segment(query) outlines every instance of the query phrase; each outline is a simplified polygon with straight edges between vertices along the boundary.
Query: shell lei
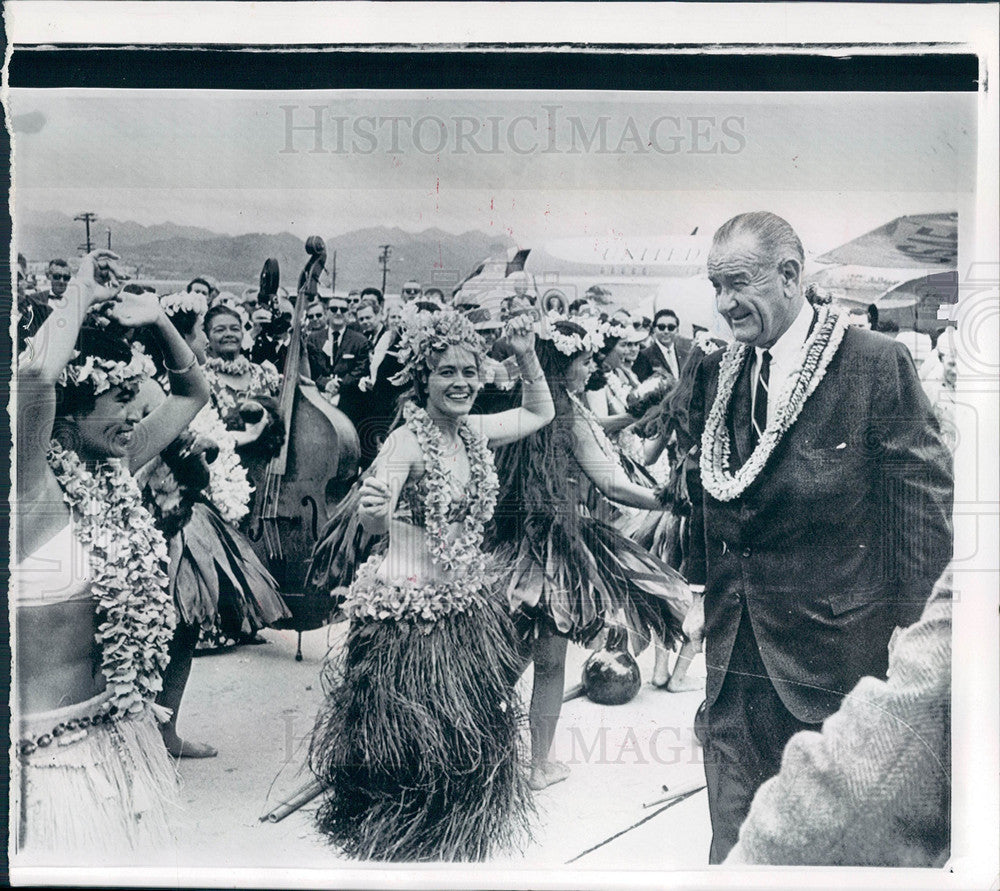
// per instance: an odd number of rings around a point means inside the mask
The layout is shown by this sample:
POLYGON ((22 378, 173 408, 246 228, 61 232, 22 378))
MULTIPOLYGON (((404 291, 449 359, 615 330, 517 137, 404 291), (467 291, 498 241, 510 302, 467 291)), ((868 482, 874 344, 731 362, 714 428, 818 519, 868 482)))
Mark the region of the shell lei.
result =
POLYGON ((161 674, 168 661, 168 645, 177 620, 173 600, 168 591, 167 543, 142 504, 138 486, 120 459, 106 460, 92 473, 78 456, 53 441, 47 456, 73 515, 80 541, 87 548, 100 624, 95 638, 102 648, 102 669, 111 697, 106 707, 111 714, 123 715, 140 713, 162 688, 161 674))
POLYGON ((726 419, 738 377, 751 346, 743 343, 729 344, 721 361, 717 392, 703 431, 700 468, 704 490, 718 501, 730 501, 738 497, 755 481, 781 439, 797 419, 808 398, 819 385, 848 328, 845 317, 828 309, 800 350, 798 369, 788 380, 778 396, 778 407, 751 455, 735 474, 730 472, 730 439, 726 425, 726 419))

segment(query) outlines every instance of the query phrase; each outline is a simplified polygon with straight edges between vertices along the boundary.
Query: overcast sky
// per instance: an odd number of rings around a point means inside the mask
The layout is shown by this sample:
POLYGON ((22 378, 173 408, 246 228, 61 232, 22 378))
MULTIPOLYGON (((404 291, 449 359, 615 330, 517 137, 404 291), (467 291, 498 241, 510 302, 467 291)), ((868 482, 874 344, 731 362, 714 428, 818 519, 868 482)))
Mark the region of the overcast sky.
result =
POLYGON ((169 221, 230 233, 290 231, 303 238, 315 231, 330 235, 367 226, 497 231, 527 247, 565 236, 647 236, 685 234, 697 225, 709 231, 736 212, 769 208, 789 218, 812 253, 824 251, 903 213, 958 210, 975 185, 975 95, 903 94, 636 94, 446 93, 250 93, 177 91, 13 90, 15 214, 29 207, 153 223, 169 221))

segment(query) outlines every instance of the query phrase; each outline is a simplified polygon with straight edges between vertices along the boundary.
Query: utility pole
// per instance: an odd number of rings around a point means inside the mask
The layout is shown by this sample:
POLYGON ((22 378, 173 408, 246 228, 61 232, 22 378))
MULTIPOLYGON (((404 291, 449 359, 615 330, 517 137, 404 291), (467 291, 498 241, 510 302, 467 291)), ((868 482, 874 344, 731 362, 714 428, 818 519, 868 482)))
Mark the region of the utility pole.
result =
POLYGON ((331 290, 334 295, 336 291, 337 257, 337 252, 335 249, 333 252, 331 275, 331 290))
POLYGON ((388 260, 392 249, 390 245, 380 245, 379 261, 382 266, 382 288, 383 298, 385 295, 388 260))
POLYGON ((110 251, 112 247, 112 236, 111 229, 107 227, 106 231, 107 235, 107 249, 110 251))
POLYGON ((74 217, 74 221, 84 221, 86 230, 86 242, 85 246, 80 246, 80 250, 84 250, 85 253, 90 253, 92 249, 90 226, 91 222, 97 220, 97 215, 92 212, 84 212, 74 217))

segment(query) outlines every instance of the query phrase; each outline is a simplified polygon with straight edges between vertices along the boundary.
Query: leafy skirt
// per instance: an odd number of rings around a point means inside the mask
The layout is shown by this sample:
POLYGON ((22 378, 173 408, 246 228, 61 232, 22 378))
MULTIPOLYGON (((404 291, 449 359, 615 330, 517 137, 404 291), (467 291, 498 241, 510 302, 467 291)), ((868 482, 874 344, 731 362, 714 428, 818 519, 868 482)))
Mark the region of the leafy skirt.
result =
MULTIPOLYGON (((480 861, 527 840, 532 805, 524 768, 521 738, 522 713, 514 688, 521 666, 506 605, 487 584, 458 611, 423 620, 415 608, 408 617, 357 617, 352 620, 345 644, 328 662, 323 673, 327 696, 314 726, 309 763, 327 792, 317 814, 320 830, 349 857, 383 861, 480 861)), ((399 603, 400 586, 385 582, 384 603, 399 603)))

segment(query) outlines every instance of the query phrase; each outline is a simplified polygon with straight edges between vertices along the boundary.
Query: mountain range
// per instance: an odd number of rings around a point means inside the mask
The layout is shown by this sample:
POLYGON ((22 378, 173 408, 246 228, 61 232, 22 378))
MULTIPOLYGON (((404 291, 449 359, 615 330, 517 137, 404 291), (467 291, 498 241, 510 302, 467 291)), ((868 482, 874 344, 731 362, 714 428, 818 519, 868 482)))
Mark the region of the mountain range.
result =
MULTIPOLYGON (((91 242, 94 247, 107 245, 107 229, 111 230, 112 247, 139 279, 185 280, 199 274, 212 276, 221 282, 256 283, 264 261, 271 256, 278 260, 282 284, 294 292, 299 274, 308 259, 303 240, 289 233, 224 235, 205 228, 167 223, 146 226, 130 221, 99 218, 91 224, 91 242)), ((391 245, 386 284, 388 293, 397 293, 405 280, 413 278, 426 285, 437 283, 445 290, 463 280, 483 259, 516 246, 511 238, 473 231, 456 235, 432 228, 415 234, 391 227, 370 227, 326 238, 328 271, 332 272, 336 253, 336 289, 340 291, 372 285, 381 287, 380 245, 391 245)), ((69 215, 54 211, 18 213, 14 228, 16 249, 32 262, 42 262, 62 256, 72 262, 83 253, 84 225, 69 215)))

